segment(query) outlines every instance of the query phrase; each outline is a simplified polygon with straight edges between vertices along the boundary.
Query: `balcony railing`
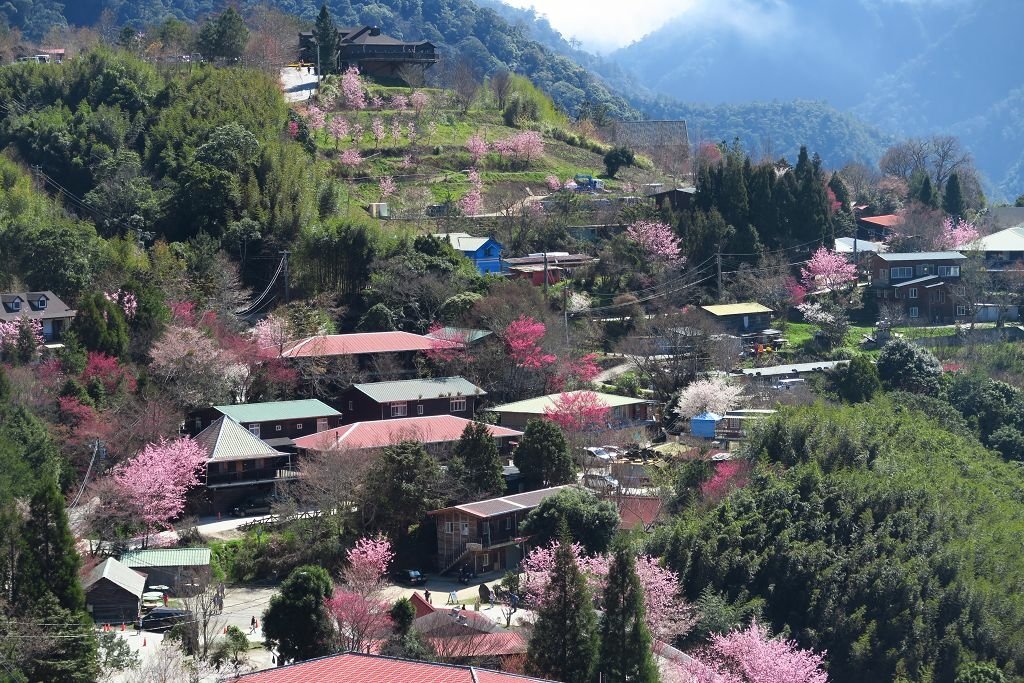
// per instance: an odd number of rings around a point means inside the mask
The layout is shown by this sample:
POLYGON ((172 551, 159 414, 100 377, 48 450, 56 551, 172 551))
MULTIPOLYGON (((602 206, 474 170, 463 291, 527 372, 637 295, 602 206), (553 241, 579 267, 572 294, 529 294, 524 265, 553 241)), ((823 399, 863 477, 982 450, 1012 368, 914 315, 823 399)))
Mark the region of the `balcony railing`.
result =
POLYGON ((208 474, 206 484, 208 488, 242 485, 252 483, 277 481, 282 480, 292 480, 300 475, 294 466, 282 466, 278 467, 257 468, 239 472, 217 473, 208 474))

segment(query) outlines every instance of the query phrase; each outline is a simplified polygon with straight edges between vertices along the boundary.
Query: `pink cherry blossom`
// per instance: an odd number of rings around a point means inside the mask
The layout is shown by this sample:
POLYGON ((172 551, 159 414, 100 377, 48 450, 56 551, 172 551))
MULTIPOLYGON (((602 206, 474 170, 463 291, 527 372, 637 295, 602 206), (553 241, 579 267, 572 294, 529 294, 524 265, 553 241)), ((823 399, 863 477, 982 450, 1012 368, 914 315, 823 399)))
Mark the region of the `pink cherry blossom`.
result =
POLYGON ((125 315, 126 319, 131 320, 135 317, 138 305, 137 297, 133 294, 120 289, 115 292, 111 293, 104 292, 104 297, 109 301, 116 304, 121 307, 125 315))
POLYGON ((419 115, 428 105, 430 99, 427 93, 421 91, 417 91, 410 95, 409 100, 412 107, 419 115))
POLYGON ((338 116, 334 116, 328 124, 328 133, 336 140, 336 147, 340 147, 340 140, 347 136, 349 132, 349 123, 344 117, 338 116))
POLYGON ((812 292, 822 288, 832 293, 857 280, 857 270, 855 265, 851 263, 842 255, 820 246, 801 270, 802 285, 812 292))
POLYGON ((397 117, 391 121, 391 136, 394 140, 396 144, 400 142, 402 134, 402 129, 401 122, 397 117))
POLYGON ((472 164, 476 165, 480 160, 488 152, 488 145, 479 134, 474 134, 467 139, 465 146, 470 155, 472 164))
POLYGON ((554 175, 548 175, 545 180, 548 190, 552 192, 556 192, 562 189, 562 184, 558 177, 554 175))
POLYGON ((606 425, 610 408, 594 391, 573 391, 559 394, 554 401, 554 405, 544 409, 544 417, 560 426, 563 430, 578 432, 600 429, 606 425))
POLYGON ((387 135, 383 121, 380 117, 376 117, 372 120, 371 127, 372 134, 375 142, 375 146, 379 146, 381 142, 385 141, 387 135))
POLYGON ((824 653, 819 654, 799 648, 795 641, 771 638, 767 629, 753 620, 749 627, 723 635, 715 635, 705 652, 680 667, 696 683, 827 683, 828 677, 824 670, 824 653))
POLYGON ((807 289, 800 284, 795 278, 790 276, 786 278, 784 286, 788 296, 788 300, 789 304, 795 306, 803 303, 807 293, 807 289))
POLYGON ((378 95, 373 95, 370 99, 370 107, 378 110, 383 108, 384 104, 383 98, 378 95))
POLYGON ((288 133, 291 138, 294 139, 296 138, 299 132, 299 123, 293 120, 288 122, 287 129, 288 133))
POLYGON ((372 641, 386 638, 392 627, 390 612, 391 604, 378 598, 364 596, 341 587, 337 587, 330 598, 324 599, 324 605, 336 624, 337 628, 338 647, 342 650, 359 652, 367 647, 372 641))
POLYGON ((943 231, 940 241, 940 248, 945 249, 957 249, 965 247, 978 240, 980 235, 974 224, 966 221, 961 218, 953 219, 947 216, 943 223, 943 231))
POLYGON ((136 456, 118 466, 113 473, 114 480, 125 494, 129 503, 135 510, 148 533, 160 528, 169 528, 171 521, 180 515, 184 509, 187 491, 200 483, 200 475, 207 460, 207 452, 196 442, 188 437, 171 441, 162 439, 157 443, 148 445, 136 456))
POLYGON ((637 221, 630 225, 626 231, 629 238, 638 244, 648 256, 672 264, 678 264, 682 258, 679 245, 679 241, 671 226, 664 223, 649 221, 637 221))
POLYGON ((315 105, 311 105, 307 111, 307 124, 313 131, 318 131, 324 128, 326 120, 324 111, 315 105))
POLYGON ((28 326, 35 343, 36 348, 44 343, 44 339, 42 333, 42 323, 38 320, 23 317, 17 320, 7 321, 0 321, 0 354, 8 353, 18 341, 23 326, 28 326))
POLYGON ((363 537, 357 540, 353 547, 346 552, 347 565, 342 572, 342 578, 349 589, 361 595, 369 595, 383 587, 385 578, 390 564, 395 556, 391 543, 387 538, 381 535, 373 537, 363 537))
POLYGON ((355 110, 361 110, 366 108, 366 97, 361 78, 360 77, 358 68, 353 66, 348 68, 342 75, 341 82, 341 88, 344 104, 347 108, 355 110))
POLYGON ((358 150, 353 148, 351 148, 344 151, 339 158, 339 162, 343 165, 351 167, 357 167, 363 162, 363 158, 358 150))
POLYGON ((463 356, 467 348, 467 334, 456 330, 448 330, 439 323, 435 322, 429 327, 428 332, 431 336, 431 348, 425 352, 428 358, 434 363, 445 363, 452 362, 463 356))
POLYGON ((516 366, 531 369, 541 369, 555 363, 557 359, 555 355, 546 353, 540 345, 546 331, 546 325, 529 316, 524 315, 509 324, 504 331, 503 335, 507 351, 516 366))
POLYGON ((471 186, 470 191, 459 200, 459 206, 463 213, 468 216, 473 216, 478 214, 483 210, 482 181, 479 172, 474 168, 469 171, 468 176, 471 186))
POLYGON ((409 100, 406 96, 399 94, 392 95, 389 105, 392 109, 401 111, 407 109, 409 105, 409 100))
POLYGON ((382 176, 379 180, 380 197, 382 201, 397 192, 397 185, 393 177, 389 176, 382 176))

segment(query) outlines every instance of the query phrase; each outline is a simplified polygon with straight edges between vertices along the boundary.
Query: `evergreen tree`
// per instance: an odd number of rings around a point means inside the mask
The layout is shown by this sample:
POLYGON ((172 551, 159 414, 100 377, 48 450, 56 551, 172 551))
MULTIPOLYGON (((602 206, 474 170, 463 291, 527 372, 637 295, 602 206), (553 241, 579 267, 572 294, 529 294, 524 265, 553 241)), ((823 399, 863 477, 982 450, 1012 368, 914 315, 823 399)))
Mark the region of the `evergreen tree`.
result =
POLYGON ((817 155, 809 159, 806 147, 801 147, 798 162, 793 172, 798 188, 793 214, 793 240, 802 243, 818 239, 823 244, 831 246, 835 240, 832 232, 831 213, 823 174, 821 170, 821 162, 817 155))
POLYGON ((236 60, 243 55, 248 40, 249 32, 241 15, 233 7, 229 8, 215 18, 207 21, 199 31, 198 44, 200 50, 204 57, 211 59, 221 58, 230 61, 236 60))
POLYGON ((748 224, 749 216, 749 202, 746 183, 744 178, 743 167, 738 154, 731 153, 728 157, 723 174, 722 190, 720 200, 720 211, 727 223, 739 229, 748 224))
POLYGON ((522 475, 524 484, 528 490, 570 483, 574 478, 574 469, 566 440, 560 428, 549 420, 533 419, 528 422, 526 429, 514 456, 514 461, 522 475))
POLYGON ((128 345, 128 328, 121 308, 116 304, 108 300, 100 293, 93 293, 85 298, 79 308, 71 328, 82 345, 89 351, 96 351, 118 357, 125 353, 128 345))
POLYGON ((337 73, 338 69, 337 57, 339 36, 337 28, 325 2, 316 20, 313 32, 314 38, 318 46, 319 54, 319 67, 322 74, 330 74, 337 73))
POLYGON ((921 184, 917 197, 918 201, 923 204, 930 207, 935 207, 936 203, 935 194, 930 178, 927 174, 923 174, 923 178, 921 184))
POLYGON ((876 392, 881 391, 881 383, 878 371, 874 363, 864 355, 860 354, 854 357, 846 367, 840 366, 836 368, 834 378, 837 392, 842 399, 851 403, 869 402, 876 392))
MULTIPOLYGON (((84 610, 84 603, 80 610, 65 609, 52 594, 47 593, 42 596, 25 615, 30 621, 45 624, 44 633, 30 635, 39 647, 27 648, 28 656, 20 667, 27 681, 59 681, 63 683, 91 683, 99 679, 98 639, 94 628, 84 610)), ((7 681, 0 673, 0 680, 7 681)))
POLYGON ((596 615, 585 580, 577 565, 571 549, 571 538, 563 527, 550 579, 529 643, 527 658, 527 668, 536 675, 569 683, 591 683, 598 647, 596 615))
POLYGON ((651 649, 652 639, 644 621, 645 608, 643 591, 636 570, 634 554, 624 542, 616 548, 609 570, 603 596, 604 613, 601 622, 598 668, 603 680, 609 683, 656 683, 658 676, 651 649))
POLYGON ((772 186, 775 180, 774 168, 767 164, 757 166, 753 171, 749 186, 749 218, 750 222, 764 238, 767 243, 773 247, 781 245, 782 237, 780 232, 777 212, 773 202, 772 191, 772 186))
POLYGON ((75 546, 75 540, 69 526, 64 500, 54 476, 45 476, 30 500, 29 514, 24 524, 22 538, 23 544, 15 584, 16 600, 24 604, 32 604, 41 600, 48 594, 53 595, 62 608, 76 612, 83 611, 85 606, 84 595, 78 576, 81 560, 75 546))
POLYGON ((293 570, 281 585, 279 593, 273 596, 263 617, 263 630, 266 647, 278 649, 282 663, 303 660, 329 654, 333 630, 323 601, 331 595, 333 587, 329 574, 321 567, 313 565, 304 565, 293 570))
POLYGON ((599 499, 592 491, 578 487, 571 487, 560 491, 557 495, 548 497, 527 514, 520 527, 522 533, 530 536, 532 545, 542 546, 557 538, 563 525, 574 539, 580 543, 587 553, 598 554, 606 552, 620 524, 620 517, 617 507, 612 501, 599 499))
POLYGON ((851 213, 850 198, 849 191, 844 181, 837 172, 833 172, 828 184, 829 189, 831 189, 834 195, 836 200, 840 205, 838 210, 847 213, 851 213))
POLYGON ((367 525, 373 528, 386 531, 391 538, 403 538, 408 532, 409 526, 420 521, 429 510, 439 507, 443 502, 441 495, 442 472, 436 459, 427 452, 423 444, 418 441, 407 440, 385 448, 375 460, 363 484, 361 507, 367 525))
POLYGON ((793 172, 787 172, 782 175, 772 188, 772 198, 776 213, 776 218, 778 229, 777 238, 780 243, 798 242, 795 237, 796 223, 798 219, 797 214, 797 197, 799 189, 793 172))
POLYGON ((946 183, 943 199, 943 210, 950 216, 956 218, 964 216, 965 207, 960 182, 957 173, 952 173, 946 183))
POLYGON ((449 470, 459 472, 459 479, 468 491, 489 496, 502 494, 505 490, 502 461, 497 446, 486 425, 476 422, 471 422, 466 427, 454 448, 449 470))

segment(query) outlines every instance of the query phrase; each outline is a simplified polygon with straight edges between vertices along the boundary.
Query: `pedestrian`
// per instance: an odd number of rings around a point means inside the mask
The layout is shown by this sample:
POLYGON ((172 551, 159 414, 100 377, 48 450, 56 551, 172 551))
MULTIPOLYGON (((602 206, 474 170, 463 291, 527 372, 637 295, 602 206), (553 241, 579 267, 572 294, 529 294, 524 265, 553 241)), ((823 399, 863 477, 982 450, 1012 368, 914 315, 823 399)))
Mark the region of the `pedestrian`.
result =
POLYGON ((429 590, 425 589, 424 592, 424 598, 428 605, 432 604, 431 603, 431 594, 429 590))
POLYGON ((250 629, 249 634, 251 634, 255 632, 257 625, 257 620, 255 616, 252 616, 250 624, 250 629))

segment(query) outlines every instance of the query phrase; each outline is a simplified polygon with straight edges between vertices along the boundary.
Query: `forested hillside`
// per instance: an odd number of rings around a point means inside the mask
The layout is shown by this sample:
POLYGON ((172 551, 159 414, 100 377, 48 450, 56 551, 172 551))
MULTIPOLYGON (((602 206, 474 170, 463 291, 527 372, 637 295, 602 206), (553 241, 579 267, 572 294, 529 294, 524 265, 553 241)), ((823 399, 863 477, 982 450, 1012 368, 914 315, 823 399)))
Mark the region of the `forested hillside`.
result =
MULTIPOLYGON (((569 58, 556 54, 510 24, 491 9, 479 7, 469 0, 384 0, 374 3, 345 0, 330 0, 327 4, 338 24, 343 26, 365 24, 380 26, 383 31, 402 39, 432 41, 439 47, 449 65, 464 56, 483 77, 503 68, 526 75, 568 112, 575 114, 584 101, 605 105, 612 116, 623 118, 635 117, 636 113, 624 99, 611 91, 601 81, 569 58)), ((65 21, 73 25, 90 26, 100 22, 101 17, 117 25, 131 25, 139 29, 160 23, 170 17, 195 21, 218 9, 221 3, 210 0, 189 1, 181 0, 86 0, 63 4, 50 0, 39 0, 24 13, 0 8, 0 13, 32 39, 41 40, 51 25, 65 21)), ((268 5, 312 23, 321 4, 291 0, 273 0, 268 5)), ((265 3, 256 0, 244 0, 236 4, 244 14, 265 3)))

